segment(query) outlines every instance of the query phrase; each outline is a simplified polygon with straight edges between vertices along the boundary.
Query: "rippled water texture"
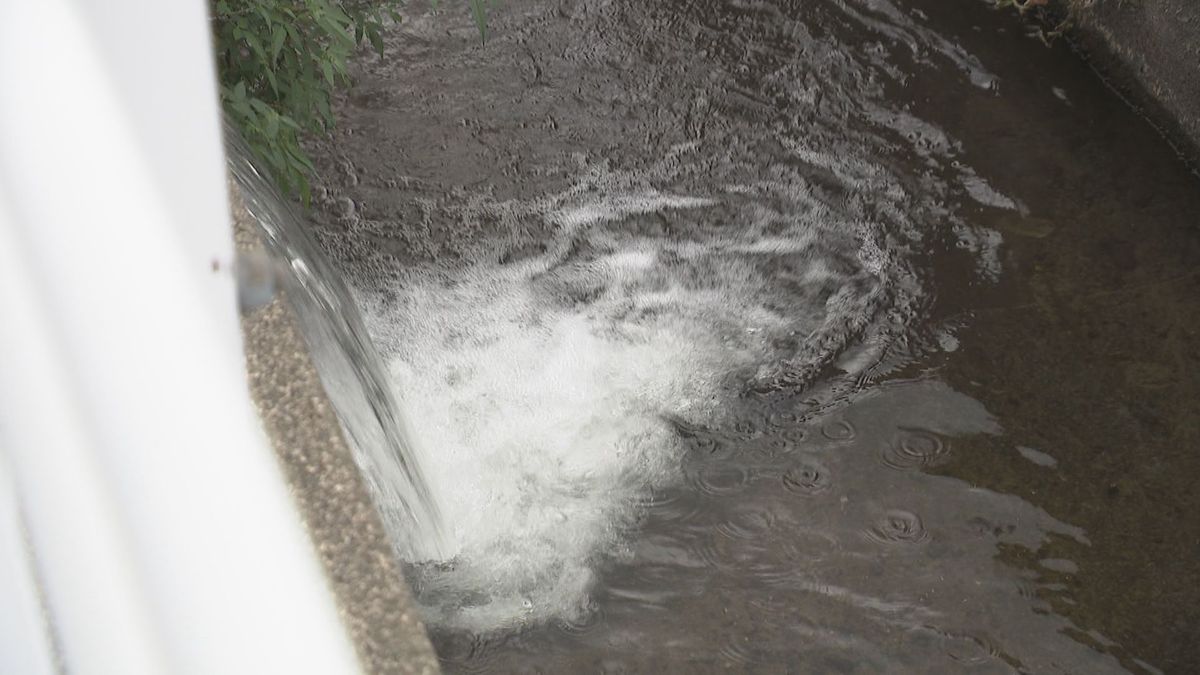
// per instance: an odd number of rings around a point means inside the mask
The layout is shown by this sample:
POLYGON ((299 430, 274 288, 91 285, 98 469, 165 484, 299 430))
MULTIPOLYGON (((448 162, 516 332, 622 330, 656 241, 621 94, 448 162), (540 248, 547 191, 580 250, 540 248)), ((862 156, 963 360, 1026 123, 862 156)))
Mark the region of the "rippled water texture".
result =
POLYGON ((350 281, 397 383, 414 437, 431 457, 424 474, 446 526, 445 556, 410 560, 409 574, 447 671, 640 672, 1183 672, 1196 660, 1198 501, 1187 477, 1197 475, 1197 318, 1200 182, 1068 49, 1028 38, 1016 17, 973 2, 860 0, 647 2, 584 0, 499 6, 485 47, 464 16, 415 13, 388 37, 388 56, 362 58, 333 140, 319 146, 318 237, 350 281))

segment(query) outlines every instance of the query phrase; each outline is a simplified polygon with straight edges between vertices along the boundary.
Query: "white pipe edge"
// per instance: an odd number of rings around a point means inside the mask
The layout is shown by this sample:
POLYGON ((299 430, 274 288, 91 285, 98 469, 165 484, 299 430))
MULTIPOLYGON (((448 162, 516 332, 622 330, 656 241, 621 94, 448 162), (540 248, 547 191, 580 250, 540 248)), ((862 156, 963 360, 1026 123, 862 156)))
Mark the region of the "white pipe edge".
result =
POLYGON ((358 673, 358 662, 309 538, 248 397, 231 274, 232 241, 204 2, 112 0, 82 8, 67 0, 1 0, 0 5, 0 547, 0 673, 36 672, 63 667, 73 673, 358 673))

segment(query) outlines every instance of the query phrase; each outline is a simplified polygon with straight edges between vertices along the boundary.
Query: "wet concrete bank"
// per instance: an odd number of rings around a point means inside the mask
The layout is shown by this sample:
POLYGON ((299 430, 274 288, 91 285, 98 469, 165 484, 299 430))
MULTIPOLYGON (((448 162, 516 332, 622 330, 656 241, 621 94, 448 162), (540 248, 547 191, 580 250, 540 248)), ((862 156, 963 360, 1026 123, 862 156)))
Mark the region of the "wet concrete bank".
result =
MULTIPOLYGON (((266 305, 244 315, 242 323, 250 389, 264 429, 272 443, 313 542, 365 672, 410 675, 438 673, 439 669, 423 626, 413 610, 410 595, 380 521, 316 371, 294 315, 282 293, 266 305)), ((233 187, 235 236, 239 251, 245 253, 261 247, 256 227, 233 187)))
POLYGON ((1146 112, 1194 160, 1200 153, 1200 7, 1200 3, 1189 0, 1074 0, 1072 40, 1086 52, 1089 59, 1115 87, 1146 112))

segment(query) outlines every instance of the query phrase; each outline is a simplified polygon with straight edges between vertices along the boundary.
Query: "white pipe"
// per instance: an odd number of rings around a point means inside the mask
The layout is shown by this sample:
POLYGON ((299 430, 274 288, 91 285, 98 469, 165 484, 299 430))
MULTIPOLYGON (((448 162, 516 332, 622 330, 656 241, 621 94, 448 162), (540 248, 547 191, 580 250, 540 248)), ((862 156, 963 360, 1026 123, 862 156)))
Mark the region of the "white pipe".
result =
MULTIPOLYGON (((259 429, 246 387, 230 269, 232 251, 211 60, 202 2, 103 2, 85 12, 66 0, 2 0, 0 4, 0 442, 23 514, 45 605, 66 668, 73 673, 341 673, 359 670, 348 636, 273 454, 259 429)), ((0 651, 8 652, 19 635, 0 634, 0 651)), ((11 534, 0 545, 16 547, 11 534)))

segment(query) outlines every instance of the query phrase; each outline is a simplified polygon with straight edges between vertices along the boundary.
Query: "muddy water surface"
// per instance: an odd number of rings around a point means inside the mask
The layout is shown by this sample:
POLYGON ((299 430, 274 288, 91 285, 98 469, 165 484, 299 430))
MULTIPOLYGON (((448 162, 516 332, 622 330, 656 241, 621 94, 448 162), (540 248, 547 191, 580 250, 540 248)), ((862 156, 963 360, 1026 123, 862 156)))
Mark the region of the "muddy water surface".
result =
POLYGON ((463 16, 415 13, 389 37, 387 57, 363 57, 332 140, 319 148, 318 235, 353 284, 433 466, 427 472, 454 540, 446 560, 411 560, 410 575, 449 672, 1191 672, 1199 662, 1200 508, 1194 487, 1200 431, 1200 266, 1200 179, 1062 43, 1046 49, 1011 15, 972 1, 883 0, 633 2, 580 0, 498 6, 487 46, 463 16))

